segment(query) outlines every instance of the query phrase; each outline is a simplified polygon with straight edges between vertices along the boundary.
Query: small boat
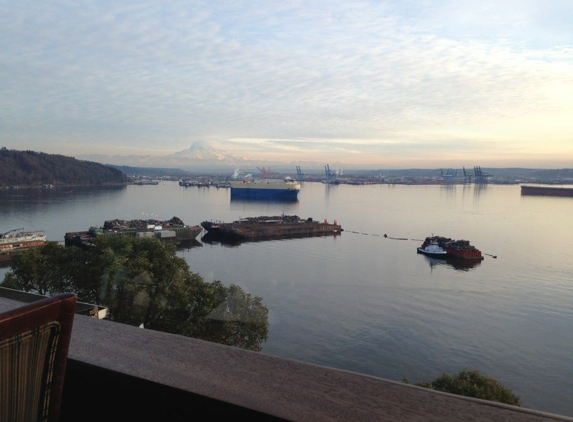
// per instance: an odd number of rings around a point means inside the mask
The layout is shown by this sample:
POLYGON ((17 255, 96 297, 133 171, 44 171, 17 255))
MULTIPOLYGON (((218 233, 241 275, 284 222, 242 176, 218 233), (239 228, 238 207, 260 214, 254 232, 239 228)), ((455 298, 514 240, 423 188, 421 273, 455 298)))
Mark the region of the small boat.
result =
POLYGON ((444 260, 447 256, 447 251, 440 247, 438 243, 436 242, 431 242, 431 243, 424 246, 424 245, 418 248, 417 247, 417 252, 422 254, 436 258, 444 258, 444 260))

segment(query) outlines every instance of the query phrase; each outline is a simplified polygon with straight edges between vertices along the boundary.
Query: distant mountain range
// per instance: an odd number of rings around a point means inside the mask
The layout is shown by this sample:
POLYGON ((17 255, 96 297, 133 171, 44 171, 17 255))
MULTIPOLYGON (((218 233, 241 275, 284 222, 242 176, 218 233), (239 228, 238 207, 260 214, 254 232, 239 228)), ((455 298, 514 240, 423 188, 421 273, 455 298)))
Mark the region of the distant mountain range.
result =
MULTIPOLYGON (((246 158, 230 154, 218 148, 211 143, 206 141, 197 141, 188 148, 179 152, 162 156, 140 155, 109 155, 101 154, 79 155, 76 158, 117 166, 144 167, 167 168, 176 168, 191 172, 204 171, 233 171, 235 168, 273 166, 279 165, 283 168, 287 166, 285 163, 271 163, 258 160, 250 160, 246 158)), ((291 171, 296 170, 293 164, 291 171)))
MULTIPOLYGON (((176 175, 177 169, 182 171, 179 177, 185 176, 185 172, 196 173, 233 173, 238 167, 242 171, 254 171, 258 168, 270 168, 274 171, 286 174, 295 174, 297 164, 307 174, 324 175, 324 168, 327 163, 306 162, 290 163, 255 160, 227 153, 215 144, 207 141, 197 141, 188 148, 175 153, 162 156, 140 155, 81 155, 76 158, 107 164, 119 169, 128 174, 149 174, 153 173, 157 176, 167 174, 176 175)), ((491 175, 496 180, 516 181, 521 180, 562 180, 566 183, 570 183, 573 178, 573 169, 552 169, 548 170, 521 168, 483 168, 484 172, 491 175)), ((440 169, 382 169, 358 170, 346 169, 345 174, 352 173, 356 175, 373 175, 393 177, 438 177, 442 174, 440 169)), ((462 169, 457 169, 457 176, 463 178, 462 169)), ((473 174, 474 168, 467 168, 466 172, 473 174)), ((338 167, 341 163, 335 163, 338 167)))
MULTIPOLYGON (((80 160, 70 157, 39 152, 9 150, 5 148, 0 148, 0 188, 10 186, 32 186, 68 184, 92 184, 125 183, 126 175, 133 176, 162 177, 166 176, 182 178, 197 174, 212 174, 216 173, 235 174, 242 172, 257 172, 257 168, 267 172, 271 169, 278 174, 293 175, 296 166, 283 163, 264 163, 230 155, 206 143, 200 142, 181 152, 160 157, 142 156, 85 156, 80 160), (99 157, 99 162, 105 162, 106 165, 93 161, 99 157)), ((492 182, 517 182, 558 183, 569 184, 573 183, 573 169, 485 168, 479 170, 490 176, 492 182)), ((422 178, 426 177, 437 178, 442 177, 443 169, 414 169, 372 169, 368 170, 350 169, 343 174, 336 174, 342 179, 350 177, 383 178, 422 178)), ((316 163, 300 163, 307 175, 313 177, 325 177, 324 166, 316 163)), ((456 179, 464 178, 463 169, 450 169, 456 179)), ((475 169, 465 169, 465 173, 473 175, 475 169)))

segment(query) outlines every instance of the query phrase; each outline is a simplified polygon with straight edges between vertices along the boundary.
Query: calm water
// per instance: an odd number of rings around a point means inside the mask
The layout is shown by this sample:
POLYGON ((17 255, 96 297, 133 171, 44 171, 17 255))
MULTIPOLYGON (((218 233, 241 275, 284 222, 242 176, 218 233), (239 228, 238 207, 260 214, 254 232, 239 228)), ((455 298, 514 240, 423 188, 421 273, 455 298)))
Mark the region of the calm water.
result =
MULTIPOLYGON (((476 368, 495 378, 521 396, 524 406, 573 416, 573 262, 573 198, 521 197, 519 186, 327 186, 316 183, 304 183, 297 203, 231 202, 229 189, 183 188, 172 182, 163 182, 156 186, 129 186, 124 188, 28 190, 0 191, 0 232, 22 227, 28 230, 45 229, 50 240, 63 240, 64 233, 103 224, 106 219, 158 218, 162 220, 177 216, 190 225, 213 219, 227 221, 247 216, 287 214, 338 221, 346 231, 341 236, 245 243, 233 247, 202 242, 199 235, 197 246, 179 252, 193 269, 209 281, 217 279, 242 286, 248 292, 262 297, 269 310, 270 332, 262 352, 392 379, 429 380, 443 372, 456 372, 464 368, 476 368), (466 239, 489 256, 474 268, 458 269, 415 253, 422 239, 430 234, 466 239)), ((8 269, 0 269, 1 280, 8 269)))

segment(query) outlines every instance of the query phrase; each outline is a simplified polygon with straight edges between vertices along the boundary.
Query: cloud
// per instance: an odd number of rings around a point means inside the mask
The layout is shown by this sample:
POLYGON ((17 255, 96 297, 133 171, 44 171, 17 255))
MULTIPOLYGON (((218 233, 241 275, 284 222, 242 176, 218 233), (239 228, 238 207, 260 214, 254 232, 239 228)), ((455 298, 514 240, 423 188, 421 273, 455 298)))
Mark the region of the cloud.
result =
POLYGON ((6 3, 0 16, 0 107, 0 144, 17 147, 24 141, 28 148, 60 152, 71 147, 83 152, 114 149, 129 152, 144 150, 165 153, 181 150, 197 139, 218 140, 231 149, 254 155, 293 158, 303 152, 315 155, 377 159, 447 153, 458 155, 469 153, 486 155, 493 149, 515 151, 512 145, 523 141, 522 155, 528 151, 555 150, 570 142, 573 86, 573 51, 566 18, 573 9, 567 2, 543 3, 527 0, 518 7, 510 1, 470 4, 456 2, 368 1, 266 2, 262 1, 82 2, 20 2, 18 7, 6 3))

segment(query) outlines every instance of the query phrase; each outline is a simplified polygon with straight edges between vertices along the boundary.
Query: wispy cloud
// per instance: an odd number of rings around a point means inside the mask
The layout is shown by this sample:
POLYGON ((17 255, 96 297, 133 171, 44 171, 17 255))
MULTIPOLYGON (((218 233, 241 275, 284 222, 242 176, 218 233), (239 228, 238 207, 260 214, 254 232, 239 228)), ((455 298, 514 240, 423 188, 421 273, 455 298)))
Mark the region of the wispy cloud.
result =
POLYGON ((302 153, 329 160, 387 164, 442 155, 453 159, 472 156, 486 161, 490 155, 526 160, 542 152, 573 161, 573 101, 573 51, 570 28, 573 6, 564 1, 544 2, 526 0, 518 5, 511 1, 481 2, 472 5, 451 1, 321 1, 309 2, 227 1, 115 2, 95 1, 81 2, 0 2, 0 145, 56 152, 136 151, 143 149, 164 153, 182 150, 195 140, 212 139, 237 153, 293 160, 302 153))

